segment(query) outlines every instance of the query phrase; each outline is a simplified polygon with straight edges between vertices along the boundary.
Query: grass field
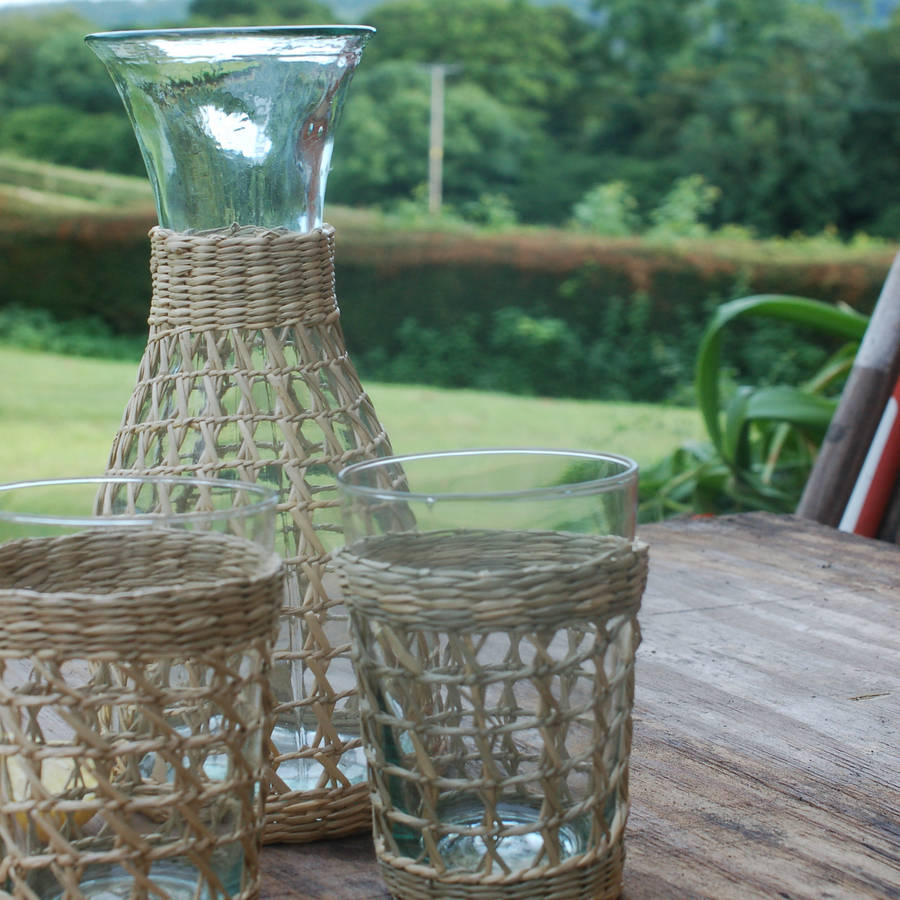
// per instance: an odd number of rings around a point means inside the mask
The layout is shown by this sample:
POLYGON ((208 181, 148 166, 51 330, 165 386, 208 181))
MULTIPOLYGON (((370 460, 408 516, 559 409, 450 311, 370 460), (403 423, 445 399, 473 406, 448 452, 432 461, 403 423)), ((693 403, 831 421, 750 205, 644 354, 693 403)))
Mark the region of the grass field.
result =
MULTIPOLYGON (((602 450, 631 456, 644 466, 653 463, 683 441, 701 437, 702 427, 696 410, 640 404, 555 400, 375 383, 366 385, 397 452, 488 446, 537 446, 602 450)), ((103 470, 110 444, 133 384, 138 364, 50 355, 0 346, 0 481, 96 473, 103 470)))

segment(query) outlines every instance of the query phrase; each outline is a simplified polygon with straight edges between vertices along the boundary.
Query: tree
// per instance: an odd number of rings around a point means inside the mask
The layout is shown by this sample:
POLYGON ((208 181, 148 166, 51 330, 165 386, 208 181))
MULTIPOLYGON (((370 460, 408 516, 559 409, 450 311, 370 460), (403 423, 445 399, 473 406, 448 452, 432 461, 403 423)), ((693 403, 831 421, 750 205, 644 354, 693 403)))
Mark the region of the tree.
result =
POLYGON ((505 105, 530 110, 542 120, 554 115, 557 106, 577 88, 577 70, 572 66, 574 48, 580 44, 585 25, 563 7, 541 8, 523 0, 398 0, 375 8, 368 17, 378 32, 367 51, 367 65, 373 67, 387 61, 401 60, 420 63, 450 63, 456 68, 458 79, 475 83, 505 105))
MULTIPOLYGON (((426 67, 410 63, 387 63, 357 75, 336 140, 334 170, 329 185, 328 198, 344 203, 371 204, 408 196, 427 179, 428 165, 430 82, 426 67)), ((466 81, 449 85, 446 92, 445 121, 444 197, 450 205, 477 200, 481 195, 518 186, 520 178, 519 164, 532 138, 539 134, 532 124, 475 84, 466 81)))
MULTIPOLYGON (((892 237, 900 235, 900 105, 893 93, 900 78, 900 12, 888 25, 851 32, 826 6, 809 0, 593 0, 594 17, 582 21, 568 8, 535 5, 536 0, 393 0, 371 10, 368 20, 378 28, 349 94, 344 124, 338 133, 330 200, 383 205, 410 195, 427 177, 430 63, 449 63, 445 116, 445 196, 450 204, 477 204, 482 196, 506 197, 521 221, 562 223, 594 186, 620 183, 637 207, 628 211, 646 222, 677 180, 698 175, 722 191, 708 224, 740 223, 763 235, 818 231, 834 222, 845 232, 861 229, 892 237)), ((92 25, 69 12, 5 18, 0 40, 0 148, 79 165, 99 165, 119 171, 141 171, 136 147, 111 79, 81 40, 92 25)), ((309 23, 335 19, 326 0, 193 0, 193 24, 309 23)))
POLYGON ((723 191, 719 208, 719 221, 743 223, 765 234, 789 234, 795 231, 815 232, 841 221, 842 211, 856 179, 845 152, 851 128, 851 104, 858 98, 862 76, 850 50, 850 38, 837 18, 807 4, 788 7, 784 19, 759 27, 755 40, 716 65, 678 137, 682 169, 700 172, 723 191))
POLYGON ((864 85, 852 110, 848 144, 848 167, 855 175, 854 191, 848 196, 845 209, 846 225, 849 229, 863 229, 894 240, 900 239, 900 123, 900 102, 897 95, 897 86, 900 82, 900 9, 886 27, 862 34, 856 45, 856 56, 863 73, 864 85))
POLYGON ((626 180, 646 213, 675 178, 698 174, 722 189, 716 222, 739 222, 766 234, 819 229, 838 220, 854 179, 845 154, 850 123, 849 108, 861 85, 860 73, 850 53, 851 39, 838 17, 798 0, 609 0, 601 5, 607 16, 596 34, 597 49, 609 68, 598 75, 593 90, 599 104, 585 131, 586 145, 605 158, 603 180, 626 180))
POLYGON ((626 236, 636 233, 640 225, 636 212, 636 202, 629 192, 626 184, 620 180, 594 186, 573 208, 573 219, 576 225, 597 234, 616 237, 626 236))
POLYGON ((590 184, 581 177, 583 159, 574 146, 581 129, 577 102, 581 53, 586 26, 565 8, 539 8, 523 0, 398 0, 373 9, 368 19, 377 29, 349 96, 345 121, 336 145, 336 161, 330 196, 339 200, 371 198, 376 184, 383 190, 380 200, 406 195, 427 177, 427 132, 430 101, 427 68, 433 62, 451 65, 446 91, 444 191, 448 203, 470 203, 484 194, 502 194, 511 200, 517 216, 538 221, 561 221, 590 184))
POLYGON ((19 156, 88 169, 99 169, 143 176, 145 170, 131 126, 124 112, 86 113, 57 104, 45 104, 18 108, 7 113, 0 121, 0 150, 19 156))
POLYGON ((219 26, 229 25, 266 24, 309 24, 333 21, 334 17, 330 7, 319 0, 192 0, 189 13, 194 24, 207 24, 219 26))
POLYGON ((716 186, 708 184, 702 176, 698 175, 679 177, 651 215, 652 226, 649 233, 660 237, 701 237, 709 232, 704 220, 709 216, 720 196, 721 192, 716 186))
POLYGON ((65 12, 34 18, 24 16, 9 18, 0 36, 0 100, 5 110, 37 104, 59 104, 93 113, 121 109, 121 101, 102 64, 84 44, 84 35, 93 29, 90 23, 74 14, 65 12))
POLYGON ((0 150, 56 163, 136 174, 144 172, 136 141, 118 95, 102 64, 84 44, 83 37, 91 28, 91 24, 69 12, 39 17, 11 17, 0 37, 0 100, 5 110, 0 122, 0 150))

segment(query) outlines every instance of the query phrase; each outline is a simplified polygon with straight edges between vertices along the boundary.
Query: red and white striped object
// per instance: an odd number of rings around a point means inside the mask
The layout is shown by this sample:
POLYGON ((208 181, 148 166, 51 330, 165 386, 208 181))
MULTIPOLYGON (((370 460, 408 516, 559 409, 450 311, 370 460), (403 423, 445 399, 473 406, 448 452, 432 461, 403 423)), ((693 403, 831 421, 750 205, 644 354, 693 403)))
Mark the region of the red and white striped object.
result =
POLYGON ((875 537, 897 481, 900 470, 900 380, 899 378, 887 403, 859 475, 838 527, 843 531, 851 532, 868 537, 875 537))

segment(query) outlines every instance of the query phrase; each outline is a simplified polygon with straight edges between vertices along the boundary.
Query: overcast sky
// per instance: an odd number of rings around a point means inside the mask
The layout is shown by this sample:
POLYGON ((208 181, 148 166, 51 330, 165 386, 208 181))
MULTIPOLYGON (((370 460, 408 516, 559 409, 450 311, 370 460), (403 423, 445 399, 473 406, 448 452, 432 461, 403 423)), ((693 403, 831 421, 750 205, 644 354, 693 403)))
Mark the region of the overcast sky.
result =
MULTIPOLYGON (((32 5, 40 3, 55 2, 63 2, 63 0, 0 0, 0 7, 18 6, 27 5, 32 5)), ((137 0, 137 2, 146 2, 146 0, 137 0)), ((99 0, 91 0, 91 2, 99 2, 99 0)))

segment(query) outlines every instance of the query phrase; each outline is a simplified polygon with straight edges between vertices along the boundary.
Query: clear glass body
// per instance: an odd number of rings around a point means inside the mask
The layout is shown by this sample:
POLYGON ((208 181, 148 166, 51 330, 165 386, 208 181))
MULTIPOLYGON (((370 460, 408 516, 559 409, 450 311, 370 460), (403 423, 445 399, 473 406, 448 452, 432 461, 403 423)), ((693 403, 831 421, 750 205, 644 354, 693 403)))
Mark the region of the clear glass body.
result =
POLYGON ((370 758, 382 767, 375 786, 383 794, 374 825, 388 852, 436 869, 482 876, 557 864, 595 849, 624 826, 628 789, 617 773, 627 770, 633 685, 631 667, 639 633, 634 615, 580 615, 567 607, 570 597, 591 596, 598 575, 593 561, 610 547, 630 548, 635 526, 638 469, 630 459, 587 452, 525 449, 464 451, 415 455, 360 463, 339 473, 347 547, 336 556, 350 617, 361 696, 363 736, 370 758), (542 622, 504 620, 505 609, 525 599, 504 586, 529 570, 529 602, 542 622), (492 604, 496 627, 475 617, 492 604), (559 811, 550 829, 545 822, 548 803, 559 811), (489 583, 495 592, 486 601, 480 585, 489 583))
POLYGON ((201 231, 229 227, 234 223, 305 232, 320 226, 334 134, 349 82, 373 29, 364 27, 195 29, 89 34, 87 44, 107 66, 133 124, 155 194, 160 225, 176 231, 201 231))
MULTIPOLYGON (((219 479, 100 476, 0 485, 0 824, 5 832, 0 887, 3 896, 111 900, 158 894, 185 900, 236 897, 256 885, 255 856, 262 824, 263 748, 270 723, 266 699, 274 614, 281 600, 282 580, 269 596, 270 624, 266 635, 241 636, 199 654, 175 645, 151 652, 141 649, 154 633, 135 629, 130 611, 153 601, 144 597, 157 588, 173 594, 181 612, 191 616, 196 593, 215 603, 217 585, 233 567, 237 547, 271 567, 277 495, 263 486, 219 479), (36 648, 15 639, 36 625, 21 603, 21 590, 31 591, 43 610, 38 627, 67 632, 75 601, 97 610, 66 638, 65 651, 43 642, 36 648), (121 641, 121 652, 97 651, 92 635, 107 630, 121 641), (207 558, 201 565, 184 555, 202 539, 207 558), (58 626, 48 624, 56 607, 61 611, 58 626), (206 846, 184 844, 207 837, 206 846), (182 596, 186 583, 197 591, 182 596)), ((154 630, 155 618, 149 611, 143 627, 154 630)))
POLYGON ((634 538, 636 518, 638 471, 636 463, 623 457, 586 451, 527 449, 489 449, 426 453, 362 462, 346 468, 337 477, 343 500, 343 523, 347 542, 380 532, 387 533, 412 527, 421 532, 467 528, 497 528, 522 531, 550 530, 634 538))
POLYGON ((117 532, 123 529, 158 529, 186 531, 218 532, 244 538, 267 550, 273 550, 278 497, 268 486, 244 482, 234 477, 235 473, 222 472, 222 477, 213 479, 146 475, 72 477, 5 484, 0 484, 0 543, 15 539, 60 536, 88 530, 117 532))

